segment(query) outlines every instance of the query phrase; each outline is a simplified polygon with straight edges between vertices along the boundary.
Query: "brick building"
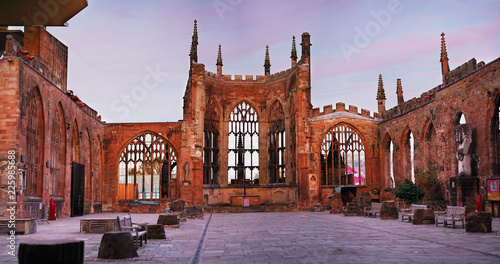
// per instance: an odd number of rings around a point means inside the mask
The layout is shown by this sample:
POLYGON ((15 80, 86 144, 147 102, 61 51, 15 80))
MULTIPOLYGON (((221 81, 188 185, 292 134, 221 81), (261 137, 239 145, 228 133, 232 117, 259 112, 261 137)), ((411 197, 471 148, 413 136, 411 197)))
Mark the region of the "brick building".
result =
MULTIPOLYGON (((100 211, 161 211, 171 200, 184 199, 188 204, 204 206, 277 204, 304 210, 318 204, 328 206, 333 193, 341 192, 345 200, 362 192, 368 192, 373 200, 394 200, 394 188, 405 179, 416 181, 434 167, 446 203, 473 207, 477 194, 485 195, 485 180, 500 174, 499 112, 500 108, 500 59, 484 64, 473 59, 453 71, 449 70, 446 48, 443 34, 441 58, 443 83, 415 98, 405 101, 401 79, 396 82, 397 106, 386 110, 384 84, 381 74, 376 95, 379 111, 371 115, 369 111, 340 103, 323 107, 323 111, 311 105, 311 41, 308 32, 301 35, 301 53, 299 58, 294 37, 291 44, 291 67, 271 75, 269 54, 266 49, 263 76, 223 75, 222 51, 219 46, 216 73, 209 72, 197 58, 198 35, 195 23, 190 56, 189 76, 184 97, 183 118, 180 122, 152 123, 104 123, 94 110, 79 100, 66 86, 67 48, 41 27, 25 27, 25 32, 2 29, 0 35, 5 41, 5 50, 0 61, 0 157, 2 164, 0 191, 1 201, 7 200, 8 191, 6 170, 7 150, 14 149, 18 155, 18 201, 45 201, 55 198, 62 217, 100 211), (473 143, 470 148, 472 167, 472 175, 458 176, 456 128, 463 118, 471 126, 473 143), (138 201, 152 201, 141 205, 138 201)), ((498 212, 498 204, 487 202, 482 198, 487 210, 498 212)))

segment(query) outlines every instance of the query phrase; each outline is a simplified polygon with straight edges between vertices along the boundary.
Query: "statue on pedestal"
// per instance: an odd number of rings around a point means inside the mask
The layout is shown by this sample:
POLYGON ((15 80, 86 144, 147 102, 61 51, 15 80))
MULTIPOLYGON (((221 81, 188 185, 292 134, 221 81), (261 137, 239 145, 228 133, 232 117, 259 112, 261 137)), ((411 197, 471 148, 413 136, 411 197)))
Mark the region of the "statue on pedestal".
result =
POLYGON ((458 161, 458 176, 471 176, 471 157, 470 148, 472 141, 472 132, 470 124, 460 124, 455 127, 456 141, 459 145, 457 150, 456 157, 458 161))

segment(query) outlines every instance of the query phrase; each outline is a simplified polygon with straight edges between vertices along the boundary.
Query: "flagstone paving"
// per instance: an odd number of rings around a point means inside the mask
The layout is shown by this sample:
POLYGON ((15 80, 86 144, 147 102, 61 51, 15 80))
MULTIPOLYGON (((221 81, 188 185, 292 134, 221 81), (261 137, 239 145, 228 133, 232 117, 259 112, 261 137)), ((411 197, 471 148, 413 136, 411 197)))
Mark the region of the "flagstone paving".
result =
MULTIPOLYGON (((351 217, 336 214, 305 212, 278 213, 206 214, 203 220, 191 220, 180 224, 180 228, 166 228, 167 239, 159 240, 148 240, 148 244, 138 249, 139 256, 150 257, 151 260, 118 261, 117 263, 288 263, 471 263, 500 263, 500 218, 493 218, 493 233, 466 233, 464 229, 457 228, 453 229, 426 225, 417 226, 398 220, 381 220, 377 218, 351 217)), ((54 239, 67 238, 85 241, 85 263, 106 263, 96 259, 102 234, 79 234, 80 220, 86 218, 111 218, 128 213, 104 213, 78 217, 61 219, 37 226, 37 232, 33 234, 16 236, 17 246, 24 241, 54 239)), ((17 263, 17 257, 7 255, 7 235, 1 235, 0 239, 5 243, 4 250, 0 252, 0 263, 17 263)), ((155 223, 159 214, 132 214, 132 221, 155 223)))

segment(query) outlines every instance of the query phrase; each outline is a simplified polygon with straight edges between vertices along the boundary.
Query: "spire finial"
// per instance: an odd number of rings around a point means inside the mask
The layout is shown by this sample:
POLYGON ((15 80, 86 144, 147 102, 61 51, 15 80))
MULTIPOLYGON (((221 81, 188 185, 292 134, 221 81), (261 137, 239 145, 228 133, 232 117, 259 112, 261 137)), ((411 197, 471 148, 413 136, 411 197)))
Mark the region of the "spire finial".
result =
POLYGON ((193 38, 193 43, 196 43, 196 45, 198 44, 198 40, 197 27, 197 21, 195 18, 194 23, 193 38))
POLYGON ((445 37, 444 31, 441 35, 441 55, 440 59, 442 71, 442 75, 444 76, 445 75, 449 72, 449 68, 447 52, 446 47, 445 39, 444 35, 445 37))
POLYGON ((266 51, 264 67, 265 69, 265 74, 267 77, 270 73, 270 69, 271 63, 270 65, 269 51, 269 47, 270 46, 266 45, 266 51))
POLYGON ((222 75, 222 65, 223 67, 221 52, 221 46, 219 43, 218 50, 217 64, 216 62, 217 68, 217 73, 218 75, 222 75))
POLYGON ((397 95, 398 105, 400 105, 404 103, 403 91, 401 81, 401 79, 397 79, 397 92, 396 90, 397 95))
POLYGON ((197 62, 197 48, 198 42, 197 25, 197 20, 194 20, 194 27, 192 39, 191 49, 190 53, 191 63, 193 62, 197 62))
POLYGON ((218 54, 216 66, 217 65, 223 66, 222 58, 221 53, 221 44, 219 44, 218 49, 218 54))
POLYGON ((290 58, 294 61, 296 61, 298 57, 297 58, 296 44, 295 40, 295 36, 293 36, 292 45, 291 57, 290 58))
POLYGON ((383 87, 383 81, 381 73, 379 76, 378 85, 377 96, 377 100, 384 100, 386 99, 385 95, 385 91, 383 87))
POLYGON ((382 74, 379 75, 378 86, 377 96, 378 108, 378 112, 381 113, 385 111, 385 99, 386 101, 385 92, 383 86, 382 74))
POLYGON ((311 47, 310 38, 310 34, 306 32, 305 31, 302 35, 302 44, 301 42, 302 49, 302 53, 301 60, 303 64, 309 64, 310 62, 310 45, 311 47))

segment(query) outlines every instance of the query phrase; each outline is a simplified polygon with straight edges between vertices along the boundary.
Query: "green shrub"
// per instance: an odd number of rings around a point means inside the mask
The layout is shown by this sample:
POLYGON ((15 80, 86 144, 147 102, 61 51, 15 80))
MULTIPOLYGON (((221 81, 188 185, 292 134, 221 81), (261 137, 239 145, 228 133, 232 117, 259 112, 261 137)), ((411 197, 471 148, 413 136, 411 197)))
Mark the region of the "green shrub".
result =
POLYGON ((397 188, 395 192, 396 197, 405 200, 406 204, 417 203, 421 200, 422 196, 423 198, 423 193, 418 191, 418 189, 416 185, 411 181, 407 179, 404 179, 404 182, 400 184, 397 188))
POLYGON ((433 161, 427 160, 427 168, 421 171, 416 180, 417 186, 419 190, 423 190, 423 193, 427 201, 440 201, 444 200, 444 197, 442 187, 438 179, 437 172, 438 171, 437 167, 437 163, 433 161))

